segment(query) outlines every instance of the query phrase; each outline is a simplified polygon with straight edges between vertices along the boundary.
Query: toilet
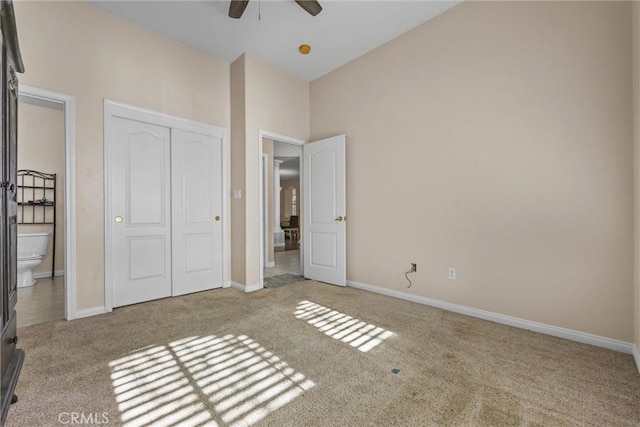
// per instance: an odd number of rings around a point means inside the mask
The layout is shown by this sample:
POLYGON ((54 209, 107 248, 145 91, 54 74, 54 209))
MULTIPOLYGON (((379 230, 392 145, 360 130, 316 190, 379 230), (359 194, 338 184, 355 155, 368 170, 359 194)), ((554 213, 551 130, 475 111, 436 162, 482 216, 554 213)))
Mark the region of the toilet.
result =
POLYGON ((19 288, 33 286, 36 282, 33 277, 32 270, 41 263, 44 256, 47 252, 50 233, 29 233, 27 234, 18 234, 17 273, 17 285, 19 288))

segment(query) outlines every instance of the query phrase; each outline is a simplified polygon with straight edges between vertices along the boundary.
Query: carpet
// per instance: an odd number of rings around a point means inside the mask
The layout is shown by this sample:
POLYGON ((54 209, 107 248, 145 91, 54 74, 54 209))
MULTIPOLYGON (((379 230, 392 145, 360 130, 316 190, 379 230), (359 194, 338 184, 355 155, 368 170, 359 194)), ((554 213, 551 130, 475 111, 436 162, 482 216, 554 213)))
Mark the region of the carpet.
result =
POLYGON ((10 409, 6 426, 55 426, 85 419, 84 424, 138 426, 229 426, 233 425, 304 426, 638 426, 640 422, 640 378, 630 355, 551 337, 355 289, 307 281, 246 294, 227 288, 118 308, 111 313, 70 322, 58 321, 19 329, 20 346, 26 350, 26 359, 16 392, 21 400, 10 409))
POLYGON ((265 278, 264 278, 263 282, 265 288, 271 288, 295 283, 300 282, 305 280, 304 276, 293 274, 287 273, 279 275, 265 278))

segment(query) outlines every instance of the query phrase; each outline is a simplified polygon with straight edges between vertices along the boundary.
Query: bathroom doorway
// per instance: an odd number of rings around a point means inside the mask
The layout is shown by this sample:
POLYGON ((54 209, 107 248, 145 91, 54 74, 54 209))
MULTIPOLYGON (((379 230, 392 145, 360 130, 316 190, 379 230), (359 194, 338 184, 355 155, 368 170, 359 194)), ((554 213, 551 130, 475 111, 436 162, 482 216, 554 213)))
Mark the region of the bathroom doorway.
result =
POLYGON ((263 177, 262 195, 263 219, 262 223, 263 235, 263 286, 266 288, 279 286, 304 280, 302 264, 301 241, 302 196, 301 191, 301 167, 302 149, 301 144, 276 135, 262 135, 263 177))
POLYGON ((73 224, 69 217, 73 184, 72 178, 72 118, 73 98, 60 94, 20 85, 18 104, 18 217, 18 295, 16 308, 18 328, 56 320, 74 318, 72 308, 73 294, 69 294, 70 281, 68 271, 73 260, 68 258, 72 248, 67 245, 73 224))

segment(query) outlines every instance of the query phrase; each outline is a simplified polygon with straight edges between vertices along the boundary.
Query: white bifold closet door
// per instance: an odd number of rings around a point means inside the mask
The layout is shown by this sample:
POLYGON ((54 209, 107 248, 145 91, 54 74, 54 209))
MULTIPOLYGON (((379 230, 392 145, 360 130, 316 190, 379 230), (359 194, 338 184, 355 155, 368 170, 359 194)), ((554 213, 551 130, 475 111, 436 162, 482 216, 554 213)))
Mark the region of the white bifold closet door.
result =
POLYGON ((111 171, 112 246, 113 307, 117 307, 169 296, 172 292, 171 267, 171 192, 170 129, 146 123, 115 117, 112 122, 112 134, 110 163, 111 171))
POLYGON ((223 282, 222 247, 222 176, 221 139, 180 130, 173 129, 171 133, 172 195, 173 296, 221 287, 223 282))
POLYGON ((112 222, 112 255, 113 306, 117 307, 165 297, 210 289, 222 286, 222 176, 221 139, 114 116, 111 123, 110 159, 111 175, 110 189, 112 222))

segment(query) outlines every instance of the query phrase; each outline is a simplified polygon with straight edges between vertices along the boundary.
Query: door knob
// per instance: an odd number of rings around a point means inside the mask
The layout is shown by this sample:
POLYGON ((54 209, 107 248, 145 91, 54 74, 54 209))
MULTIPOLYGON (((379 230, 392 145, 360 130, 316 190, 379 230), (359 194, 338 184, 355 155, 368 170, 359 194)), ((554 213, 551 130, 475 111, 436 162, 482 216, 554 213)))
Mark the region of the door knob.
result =
POLYGON ((215 219, 215 221, 220 221, 220 216, 216 216, 215 219))
POLYGON ((344 218, 342 216, 338 216, 335 220, 335 221, 340 222, 342 222, 344 218))
POLYGON ((115 222, 117 223, 121 223, 123 220, 124 219, 120 216, 116 216, 115 218, 115 222))

